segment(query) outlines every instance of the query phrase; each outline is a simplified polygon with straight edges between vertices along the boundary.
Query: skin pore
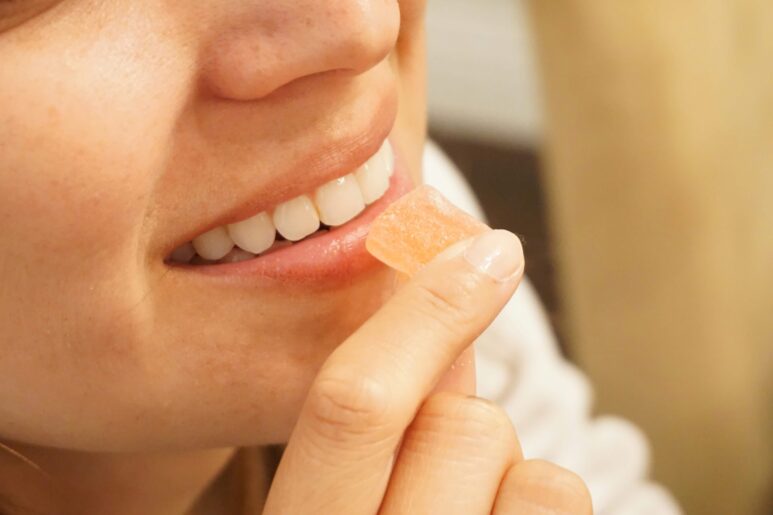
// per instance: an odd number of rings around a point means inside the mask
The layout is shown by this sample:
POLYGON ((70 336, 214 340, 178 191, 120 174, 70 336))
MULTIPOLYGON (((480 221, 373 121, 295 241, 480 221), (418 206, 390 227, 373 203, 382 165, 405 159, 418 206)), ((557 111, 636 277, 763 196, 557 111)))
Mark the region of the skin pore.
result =
POLYGON ((313 152, 324 150, 333 162, 356 146, 375 150, 387 134, 377 128, 384 126, 407 169, 418 181, 425 128, 423 23, 424 0, 263 0, 259 2, 210 0, 33 0, 0 3, 0 244, 5 251, 0 258, 0 442, 28 457, 41 471, 9 452, 0 453, 0 493, 14 504, 45 505, 52 485, 69 513, 166 514, 188 512, 216 476, 230 463, 237 447, 260 447, 286 441, 312 378, 331 351, 375 311, 393 291, 393 274, 380 268, 341 284, 304 287, 217 285, 192 280, 163 263, 170 250, 181 238, 287 176, 313 152))

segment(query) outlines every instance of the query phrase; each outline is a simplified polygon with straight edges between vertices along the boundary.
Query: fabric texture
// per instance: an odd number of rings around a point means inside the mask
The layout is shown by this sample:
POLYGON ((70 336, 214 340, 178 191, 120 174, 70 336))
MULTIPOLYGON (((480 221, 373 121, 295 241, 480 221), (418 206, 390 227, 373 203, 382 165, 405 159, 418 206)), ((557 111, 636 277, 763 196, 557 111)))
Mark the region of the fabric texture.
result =
MULTIPOLYGON (((648 480, 650 452, 646 438, 636 426, 621 418, 613 416, 592 417, 593 392, 587 377, 561 355, 555 336, 535 290, 526 278, 495 321, 476 342, 476 352, 479 395, 498 402, 509 414, 517 430, 525 457, 550 460, 579 474, 589 487, 596 515, 678 515, 682 512, 675 500, 666 489, 648 480)), ((471 189, 459 171, 437 146, 430 142, 424 152, 424 181, 439 190, 455 204, 483 220, 484 214, 471 189)))

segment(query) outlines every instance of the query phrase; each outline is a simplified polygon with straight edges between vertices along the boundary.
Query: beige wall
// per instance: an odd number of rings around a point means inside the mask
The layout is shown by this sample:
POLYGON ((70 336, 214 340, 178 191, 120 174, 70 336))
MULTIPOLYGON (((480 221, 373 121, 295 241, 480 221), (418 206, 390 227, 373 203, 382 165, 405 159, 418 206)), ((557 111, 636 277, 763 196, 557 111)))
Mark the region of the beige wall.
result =
POLYGON ((573 351, 596 385, 600 410, 625 414, 642 426, 654 442, 655 475, 673 489, 690 515, 765 514, 773 477, 771 349, 773 345, 773 2, 762 0, 532 0, 545 91, 550 204, 573 351))

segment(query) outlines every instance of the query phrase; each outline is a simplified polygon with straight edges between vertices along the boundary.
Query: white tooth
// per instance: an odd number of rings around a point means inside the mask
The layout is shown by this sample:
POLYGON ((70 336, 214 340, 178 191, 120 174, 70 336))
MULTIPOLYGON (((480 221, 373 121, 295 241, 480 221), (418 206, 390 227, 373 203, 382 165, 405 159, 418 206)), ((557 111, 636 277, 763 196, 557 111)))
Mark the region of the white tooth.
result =
POLYGON ((227 232, 225 227, 221 226, 213 229, 194 238, 192 244, 198 254, 203 258, 210 260, 217 260, 223 257, 230 252, 233 247, 233 242, 227 232))
POLYGON ((363 198, 367 204, 369 204, 380 198, 389 189, 389 181, 394 169, 394 158, 392 148, 388 141, 385 141, 379 151, 357 170, 355 173, 363 198))
POLYGON ((315 208, 310 198, 304 194, 300 196, 278 205, 273 214, 273 223, 279 233, 288 240, 293 241, 297 241, 317 231, 319 227, 319 217, 315 208))
POLYGON ((176 263, 189 263, 196 254, 196 250, 194 249, 192 244, 189 242, 177 248, 171 253, 170 257, 170 261, 176 263))
POLYGON ((380 149, 379 152, 384 160, 385 161, 389 176, 393 174, 395 166, 395 160, 394 151, 389 141, 385 140, 380 149))
POLYGON ((254 254, 258 254, 270 248, 274 241, 276 236, 276 230, 270 216, 266 212, 262 212, 250 218, 233 224, 228 225, 228 233, 236 245, 242 249, 254 254))
POLYGON ((326 224, 332 226, 342 225, 352 219, 364 209, 365 203, 356 179, 350 174, 328 182, 316 189, 315 196, 315 203, 319 211, 321 221, 326 224))

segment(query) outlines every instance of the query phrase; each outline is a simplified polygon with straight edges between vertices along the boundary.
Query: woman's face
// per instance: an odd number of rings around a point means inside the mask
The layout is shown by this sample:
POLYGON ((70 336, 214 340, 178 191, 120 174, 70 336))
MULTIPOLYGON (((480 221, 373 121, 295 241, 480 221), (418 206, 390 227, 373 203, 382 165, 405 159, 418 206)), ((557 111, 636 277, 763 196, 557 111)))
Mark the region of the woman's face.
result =
POLYGON ((393 275, 361 252, 364 229, 356 220, 317 240, 232 265, 182 266, 168 263, 171 251, 207 230, 244 219, 304 193, 312 197, 318 185, 352 172, 378 150, 387 135, 398 155, 393 190, 400 175, 418 177, 424 132, 423 0, 61 0, 0 1, 0 308, 0 439, 83 450, 116 451, 272 443, 286 440, 311 379, 330 352, 380 306, 392 289, 393 275))

